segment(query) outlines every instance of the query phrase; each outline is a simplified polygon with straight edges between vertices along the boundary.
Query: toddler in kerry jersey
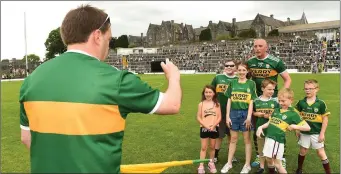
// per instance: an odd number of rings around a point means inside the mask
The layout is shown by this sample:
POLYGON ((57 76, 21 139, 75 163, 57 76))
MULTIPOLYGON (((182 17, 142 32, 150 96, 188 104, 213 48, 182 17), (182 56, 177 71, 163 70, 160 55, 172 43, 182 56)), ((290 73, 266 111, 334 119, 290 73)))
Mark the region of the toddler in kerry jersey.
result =
MULTIPOLYGON (((209 143, 209 157, 212 161, 208 163, 208 168, 212 174, 217 172, 215 165, 213 161, 215 153, 215 144, 216 140, 219 136, 218 129, 217 127, 220 122, 221 118, 221 112, 219 103, 217 99, 216 91, 212 85, 206 85, 203 89, 202 93, 202 97, 201 101, 198 106, 197 119, 200 124, 200 132, 201 144, 200 159, 205 159, 208 145, 209 143)), ((198 173, 201 174, 206 173, 202 162, 200 164, 198 169, 198 173)))

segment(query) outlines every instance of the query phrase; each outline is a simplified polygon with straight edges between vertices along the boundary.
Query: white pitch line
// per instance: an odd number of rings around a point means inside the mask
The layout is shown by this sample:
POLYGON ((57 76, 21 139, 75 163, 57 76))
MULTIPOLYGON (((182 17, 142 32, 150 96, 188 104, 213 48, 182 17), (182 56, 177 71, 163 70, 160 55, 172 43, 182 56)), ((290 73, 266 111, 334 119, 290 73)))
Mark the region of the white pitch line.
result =
POLYGON ((156 82, 160 85, 154 87, 154 88, 158 88, 163 86, 165 84, 161 82, 156 82))

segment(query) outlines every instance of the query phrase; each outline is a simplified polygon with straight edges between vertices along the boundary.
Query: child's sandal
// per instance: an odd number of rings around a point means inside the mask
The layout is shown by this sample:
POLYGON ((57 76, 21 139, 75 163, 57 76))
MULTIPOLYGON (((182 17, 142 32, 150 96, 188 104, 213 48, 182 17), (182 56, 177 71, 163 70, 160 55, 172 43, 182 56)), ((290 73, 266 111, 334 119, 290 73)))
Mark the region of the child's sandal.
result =
POLYGON ((205 172, 204 167, 199 167, 198 170, 198 174, 205 174, 205 172))

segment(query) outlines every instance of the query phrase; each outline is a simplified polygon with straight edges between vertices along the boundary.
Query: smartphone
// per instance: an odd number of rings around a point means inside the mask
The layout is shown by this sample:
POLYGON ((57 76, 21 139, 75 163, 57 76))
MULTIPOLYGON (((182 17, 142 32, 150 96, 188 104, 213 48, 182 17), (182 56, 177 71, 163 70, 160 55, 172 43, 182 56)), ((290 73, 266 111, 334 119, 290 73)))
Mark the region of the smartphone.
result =
POLYGON ((164 59, 166 60, 159 61, 155 61, 151 62, 151 72, 163 72, 163 70, 161 66, 161 62, 164 62, 165 64, 170 60, 168 59, 164 59))

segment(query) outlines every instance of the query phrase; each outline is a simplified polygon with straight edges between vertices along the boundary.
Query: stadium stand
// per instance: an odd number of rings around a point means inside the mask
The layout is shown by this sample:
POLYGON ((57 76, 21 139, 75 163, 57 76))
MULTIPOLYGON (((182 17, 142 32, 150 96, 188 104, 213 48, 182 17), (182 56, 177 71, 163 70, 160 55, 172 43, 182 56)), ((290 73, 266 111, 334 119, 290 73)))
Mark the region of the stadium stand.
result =
MULTIPOLYGON (((150 65, 152 61, 162 61, 168 58, 176 64, 180 70, 195 70, 195 72, 220 72, 223 68, 224 60, 230 59, 237 60, 246 60, 252 56, 253 39, 247 39, 243 40, 232 40, 226 41, 204 42, 180 45, 172 45, 160 47, 157 52, 153 54, 149 53, 148 54, 138 53, 124 56, 118 55, 111 49, 109 56, 105 62, 120 69, 125 69, 137 73, 150 73, 152 69, 150 65)), ((277 38, 267 39, 269 46, 269 52, 284 60, 288 69, 295 69, 299 72, 311 72, 313 64, 319 63, 320 71, 335 70, 340 72, 340 38, 333 40, 328 40, 324 38, 320 39, 309 37, 275 37, 277 38)), ((22 78, 26 76, 25 67, 25 62, 20 60, 1 61, 2 73, 2 79, 22 78)), ((38 62, 33 64, 29 63, 29 72, 31 72, 43 62, 38 62)))

